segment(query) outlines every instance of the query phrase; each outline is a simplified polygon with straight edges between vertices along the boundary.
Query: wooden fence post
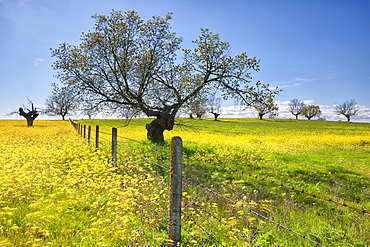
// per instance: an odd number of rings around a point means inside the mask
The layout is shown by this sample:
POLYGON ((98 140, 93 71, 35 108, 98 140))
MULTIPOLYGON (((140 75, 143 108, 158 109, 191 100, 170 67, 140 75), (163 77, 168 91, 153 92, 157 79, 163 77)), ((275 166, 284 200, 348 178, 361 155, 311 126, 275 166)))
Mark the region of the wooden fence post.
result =
POLYGON ((179 246, 181 242, 181 210, 182 188, 182 140, 179 136, 172 137, 171 146, 171 157, 170 180, 170 211, 169 234, 169 240, 170 238, 169 246, 179 246))
POLYGON ((112 128, 112 166, 115 167, 116 167, 117 153, 117 128, 112 128))
POLYGON ((88 134, 87 132, 88 143, 90 143, 91 137, 91 126, 88 126, 88 134))
POLYGON ((83 138, 86 138, 86 125, 83 125, 83 138))
POLYGON ((95 146, 97 150, 99 147, 99 127, 100 126, 96 125, 96 131, 95 142, 95 146))

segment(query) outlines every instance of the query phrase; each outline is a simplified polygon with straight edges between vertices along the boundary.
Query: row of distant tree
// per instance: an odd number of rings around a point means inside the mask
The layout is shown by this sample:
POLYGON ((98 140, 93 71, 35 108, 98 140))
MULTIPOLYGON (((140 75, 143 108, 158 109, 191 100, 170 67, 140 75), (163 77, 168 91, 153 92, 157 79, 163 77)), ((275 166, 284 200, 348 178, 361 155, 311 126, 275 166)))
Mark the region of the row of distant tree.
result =
MULTIPOLYGON (((210 100, 198 99, 190 103, 185 110, 191 119, 195 116, 200 119, 202 116, 208 112, 214 115, 214 120, 217 120, 218 116, 220 116, 222 112, 221 101, 220 97, 217 98, 213 97, 210 100)), ((294 115, 297 120, 300 115, 310 120, 315 117, 316 117, 322 120, 324 119, 320 117, 322 113, 320 106, 316 105, 305 105, 304 102, 297 99, 294 99, 289 102, 289 112, 294 115)), ((278 105, 274 102, 273 98, 268 98, 252 103, 250 107, 255 109, 258 115, 258 116, 261 121, 266 114, 271 118, 278 116, 278 112, 279 110, 278 105)), ((341 104, 336 104, 334 110, 337 114, 342 115, 347 118, 348 123, 352 117, 359 111, 358 106, 355 100, 351 99, 346 101, 341 104)))
MULTIPOLYGON (((78 94, 72 92, 66 87, 60 87, 56 84, 52 84, 53 89, 51 94, 46 100, 44 109, 38 110, 34 107, 33 103, 29 100, 31 106, 31 110, 22 108, 19 109, 19 114, 27 119, 28 125, 31 126, 35 118, 41 113, 42 113, 52 116, 60 116, 64 121, 66 116, 78 113, 87 116, 91 119, 95 115, 102 113, 96 110, 89 100, 82 100, 78 98, 78 94)), ((196 118, 201 119, 205 114, 209 113, 213 115, 216 122, 222 113, 222 98, 214 95, 207 99, 199 97, 186 104, 183 108, 182 113, 187 114, 191 119, 196 118)), ((297 120, 300 115, 310 120, 315 117, 321 120, 325 120, 320 118, 322 111, 318 105, 305 105, 304 102, 297 99, 294 99, 289 102, 289 111, 297 120)), ((279 107, 272 98, 267 98, 263 99, 260 99, 251 104, 249 107, 255 109, 258 115, 258 118, 262 120, 265 115, 267 115, 271 118, 278 116, 279 107)), ((337 114, 345 116, 348 122, 359 110, 355 99, 345 101, 341 104, 336 104, 334 110, 337 114)), ((138 111, 134 112, 131 108, 117 108, 115 113, 119 116, 128 119, 140 116, 140 112, 138 111)))
MULTIPOLYGON (((67 115, 79 112, 84 115, 86 115, 90 118, 97 113, 94 109, 93 105, 89 104, 89 101, 82 101, 78 100, 77 94, 75 94, 64 87, 59 87, 54 83, 52 93, 46 101, 45 106, 44 113, 53 116, 60 116, 64 120, 67 115)), ((188 115, 191 119, 195 117, 200 119, 207 113, 214 115, 214 119, 216 122, 218 118, 222 113, 222 98, 214 95, 208 99, 199 97, 190 102, 184 107, 182 112, 188 115)), ((289 102, 289 111, 297 120, 300 115, 310 120, 315 117, 320 118, 322 112, 319 105, 305 105, 304 102, 297 99, 294 99, 289 102)), ((278 105, 274 102, 273 98, 266 98, 255 102, 249 106, 256 110, 258 117, 262 120, 265 115, 272 117, 278 116, 278 105)), ((345 116, 348 122, 359 110, 355 99, 345 101, 341 104, 336 104, 334 110, 337 114, 345 116)), ((116 110, 117 114, 125 118, 130 118, 133 116, 138 116, 140 112, 133 112, 128 109, 121 109, 116 110)))
MULTIPOLYGON (((322 113, 320 107, 317 105, 305 105, 304 102, 298 100, 298 99, 294 99, 290 101, 289 106, 289 110, 298 120, 298 116, 301 115, 305 117, 309 120, 314 117, 320 117, 321 113, 322 113)), ((355 100, 351 99, 346 101, 341 104, 335 104, 335 106, 334 110, 337 114, 342 115, 347 118, 348 123, 353 115, 354 116, 358 111, 359 111, 358 106, 355 100)))
MULTIPOLYGON (((289 102, 289 111, 297 120, 299 115, 303 116, 310 120, 315 117, 320 118, 318 119, 325 120, 320 117, 322 113, 319 105, 305 105, 304 102, 297 99, 294 99, 289 102)), ((260 120, 264 115, 269 114, 270 117, 274 117, 278 115, 278 106, 274 102, 272 98, 268 98, 251 106, 257 111, 260 120)), ((355 100, 351 99, 346 101, 341 104, 335 104, 334 110, 337 114, 342 115, 347 118, 348 123, 353 116, 359 111, 358 106, 355 100)))

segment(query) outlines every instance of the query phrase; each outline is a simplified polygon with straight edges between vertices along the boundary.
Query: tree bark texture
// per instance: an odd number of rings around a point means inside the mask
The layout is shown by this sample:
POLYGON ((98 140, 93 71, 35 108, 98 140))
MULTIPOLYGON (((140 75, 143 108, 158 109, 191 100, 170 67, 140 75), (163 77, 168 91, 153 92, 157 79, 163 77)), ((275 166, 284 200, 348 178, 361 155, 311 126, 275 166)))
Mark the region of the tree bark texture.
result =
POLYGON ((215 113, 211 113, 214 115, 214 121, 217 121, 218 120, 218 116, 222 114, 215 113))
POLYGON ((172 117, 158 116, 157 117, 157 118, 151 122, 152 123, 146 125, 148 139, 154 142, 164 142, 164 138, 163 134, 164 130, 172 130, 174 126, 174 120, 172 117))
POLYGON ((27 121, 27 124, 30 128, 30 126, 34 126, 33 125, 34 120, 38 117, 39 113, 33 108, 33 104, 32 106, 32 110, 26 113, 23 109, 24 108, 19 108, 19 115, 25 117, 27 121))

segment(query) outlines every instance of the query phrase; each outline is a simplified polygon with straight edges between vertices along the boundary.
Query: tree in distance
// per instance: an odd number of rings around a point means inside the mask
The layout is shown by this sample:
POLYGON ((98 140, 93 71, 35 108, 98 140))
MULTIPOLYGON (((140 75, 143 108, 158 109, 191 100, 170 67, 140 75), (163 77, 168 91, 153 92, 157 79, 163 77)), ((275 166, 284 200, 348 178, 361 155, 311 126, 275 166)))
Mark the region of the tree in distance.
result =
POLYGON ((222 106, 222 101, 221 97, 215 97, 215 95, 211 95, 210 99, 208 100, 208 104, 207 109, 208 107, 208 112, 214 115, 214 121, 217 121, 217 118, 221 115, 222 111, 221 104, 222 106))
POLYGON ((45 113, 50 116, 61 116, 63 121, 64 119, 65 121, 65 116, 71 113, 77 109, 77 104, 75 98, 75 93, 73 93, 69 87, 58 87, 58 85, 54 84, 52 84, 53 90, 52 89, 52 94, 46 99, 45 106, 46 106, 45 113))
POLYGON ((319 106, 317 105, 306 105, 308 106, 303 106, 300 114, 304 116, 309 120, 314 117, 319 117, 321 115, 321 111, 319 106))
POLYGON ((351 115, 352 116, 354 116, 359 110, 357 104, 357 102, 353 99, 349 100, 348 100, 341 104, 335 104, 335 112, 339 114, 337 115, 342 115, 346 117, 348 122, 350 122, 351 115))
POLYGON ((297 120, 298 118, 298 117, 301 113, 304 106, 304 102, 298 100, 298 99, 294 99, 290 101, 289 106, 289 110, 296 118, 297 120))
MULTIPOLYGON (((173 130, 175 119, 179 109, 201 94, 203 98, 208 98, 210 88, 215 88, 222 94, 223 99, 233 98, 246 104, 252 104, 259 94, 251 82, 252 78, 249 71, 259 71, 259 60, 254 57, 249 57, 245 52, 235 56, 230 56, 230 43, 220 40, 219 34, 214 34, 207 29, 202 29, 199 38, 194 41, 195 49, 182 49, 183 53, 181 59, 177 59, 177 54, 180 54, 182 38, 177 37, 171 30, 170 22, 171 14, 167 14, 164 18, 155 16, 146 21, 142 20, 137 12, 133 11, 124 12, 118 11, 113 11, 108 15, 94 15, 95 23, 93 30, 81 35, 81 41, 79 45, 62 44, 56 49, 52 50, 52 55, 56 60, 53 65, 59 79, 69 88, 86 98, 92 98, 97 106, 103 108, 110 108, 127 107, 136 109, 150 117, 156 117, 151 123, 146 125, 148 140, 164 142, 163 132, 173 130)), ((277 94, 277 90, 270 90, 266 85, 265 92, 271 94, 277 94)))
POLYGON ((272 98, 268 98, 260 102, 256 102, 253 106, 257 112, 258 115, 260 120, 262 120, 264 115, 268 114, 269 112, 271 117, 276 117, 278 114, 278 108, 277 104, 275 104, 272 98))
POLYGON ((86 98, 80 98, 82 99, 77 98, 78 104, 78 109, 81 113, 82 114, 88 116, 89 119, 92 119, 92 117, 97 115, 98 113, 96 109, 92 99, 86 98))
POLYGON ((15 111, 10 113, 9 115, 12 115, 17 113, 25 118, 26 118, 27 122, 27 126, 31 127, 32 126, 35 119, 39 116, 40 112, 34 106, 33 102, 27 97, 29 104, 31 104, 31 110, 28 109, 24 110, 25 106, 19 108, 18 112, 15 111))
POLYGON ((206 101, 207 99, 200 97, 199 97, 195 99, 186 104, 185 108, 185 112, 188 114, 191 119, 193 119, 193 115, 194 115, 199 119, 203 118, 202 117, 206 112, 206 101))

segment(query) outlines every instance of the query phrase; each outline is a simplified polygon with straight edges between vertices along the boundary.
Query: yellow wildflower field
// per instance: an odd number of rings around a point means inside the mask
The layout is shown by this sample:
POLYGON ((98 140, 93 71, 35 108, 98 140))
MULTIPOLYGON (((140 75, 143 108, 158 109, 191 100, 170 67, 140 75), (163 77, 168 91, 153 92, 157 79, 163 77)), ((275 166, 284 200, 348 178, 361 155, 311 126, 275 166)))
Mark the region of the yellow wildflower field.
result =
POLYGON ((141 172, 142 168, 127 164, 124 171, 117 173, 112 171, 109 159, 105 152, 95 150, 79 137, 70 123, 66 121, 57 121, 43 120, 35 121, 34 127, 27 127, 24 121, 10 120, 0 120, 0 246, 135 246, 141 244, 153 244, 154 239, 164 239, 165 233, 157 232, 152 229, 153 224, 157 226, 161 224, 159 215, 150 217, 151 207, 155 208, 161 213, 157 208, 162 208, 163 214, 166 215, 166 200, 161 199, 166 192, 157 185, 150 172, 141 172))
MULTIPOLYGON (((168 148, 171 136, 179 136, 183 139, 184 155, 184 164, 183 177, 185 181, 182 232, 188 246, 253 246, 248 240, 254 241, 259 246, 312 246, 316 243, 326 246, 369 246, 370 216, 362 211, 370 208, 369 192, 370 178, 370 124, 358 123, 280 119, 267 119, 263 121, 256 119, 221 119, 217 122, 210 119, 177 119, 177 124, 173 130, 164 132, 166 142, 160 148, 168 148), (267 216, 269 220, 240 207, 239 202, 267 216), (302 237, 272 223, 271 219, 304 236, 302 237), (219 193, 206 193, 202 186, 219 193), (248 176, 244 174, 252 174, 260 177, 248 176), (327 199, 319 199, 316 195, 327 199), (291 187, 286 188, 278 184, 291 187), (276 182, 271 184, 268 180, 276 182)), ((110 120, 94 119, 92 120, 79 120, 78 123, 92 126, 99 125, 105 139, 109 141, 112 127, 118 128, 119 151, 129 148, 151 160, 162 164, 169 159, 167 152, 147 144, 145 127, 152 119, 133 119, 128 127, 124 121, 118 119, 110 120)))

